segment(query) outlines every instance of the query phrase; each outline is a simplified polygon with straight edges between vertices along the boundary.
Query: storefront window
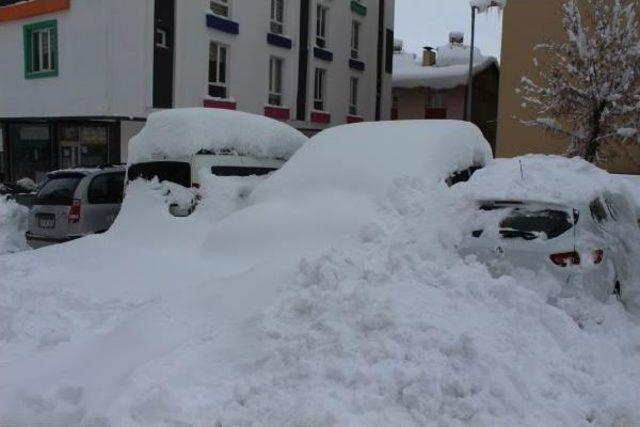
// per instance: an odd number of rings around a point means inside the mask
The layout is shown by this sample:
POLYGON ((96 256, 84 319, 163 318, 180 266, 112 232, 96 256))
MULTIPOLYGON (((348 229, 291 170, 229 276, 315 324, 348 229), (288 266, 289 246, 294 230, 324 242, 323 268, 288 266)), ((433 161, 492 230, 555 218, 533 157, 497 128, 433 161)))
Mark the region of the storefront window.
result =
POLYGON ((107 151, 108 146, 107 143, 108 138, 107 127, 99 125, 90 126, 61 125, 59 133, 60 137, 59 145, 60 157, 60 164, 61 168, 68 168, 84 166, 97 166, 107 163, 108 158, 107 151))
POLYGON ((38 182, 44 179, 53 166, 52 160, 52 147, 49 127, 46 125, 9 125, 9 138, 13 179, 16 180, 26 177, 34 179, 38 182))

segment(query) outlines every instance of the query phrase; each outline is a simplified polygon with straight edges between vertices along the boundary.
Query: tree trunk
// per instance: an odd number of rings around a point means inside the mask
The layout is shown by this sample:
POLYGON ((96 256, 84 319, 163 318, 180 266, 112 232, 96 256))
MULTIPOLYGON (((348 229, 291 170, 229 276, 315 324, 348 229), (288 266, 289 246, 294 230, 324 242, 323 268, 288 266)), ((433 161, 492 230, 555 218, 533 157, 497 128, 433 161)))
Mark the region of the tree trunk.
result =
POLYGON ((596 163, 598 159, 601 146, 601 140, 599 139, 601 132, 601 128, 600 123, 605 106, 606 105, 602 102, 594 108, 592 115, 591 126, 591 132, 584 148, 584 156, 585 160, 591 163, 596 163))

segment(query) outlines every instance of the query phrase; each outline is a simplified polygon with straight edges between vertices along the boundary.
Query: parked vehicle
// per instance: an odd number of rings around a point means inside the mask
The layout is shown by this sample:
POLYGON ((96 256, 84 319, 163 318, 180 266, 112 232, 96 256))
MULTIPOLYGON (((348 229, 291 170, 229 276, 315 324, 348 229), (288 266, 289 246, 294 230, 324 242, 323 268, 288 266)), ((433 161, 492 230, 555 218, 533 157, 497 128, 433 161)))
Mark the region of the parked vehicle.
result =
POLYGON ((48 174, 47 179, 36 195, 29 216, 26 238, 31 247, 38 248, 50 244, 64 242, 91 234, 107 231, 118 214, 122 202, 125 176, 125 167, 108 165, 93 169, 71 169, 56 171, 48 174))
POLYGON ((463 252, 476 255, 480 261, 488 263, 492 268, 501 272, 507 267, 523 267, 534 271, 547 270, 566 285, 562 291, 566 294, 571 294, 578 289, 585 289, 601 300, 605 300, 613 293, 620 294, 621 286, 631 278, 631 265, 634 256, 628 240, 629 230, 635 229, 635 219, 633 210, 624 194, 604 192, 595 198, 576 204, 552 203, 527 199, 513 200, 478 200, 478 225, 464 244, 463 252))

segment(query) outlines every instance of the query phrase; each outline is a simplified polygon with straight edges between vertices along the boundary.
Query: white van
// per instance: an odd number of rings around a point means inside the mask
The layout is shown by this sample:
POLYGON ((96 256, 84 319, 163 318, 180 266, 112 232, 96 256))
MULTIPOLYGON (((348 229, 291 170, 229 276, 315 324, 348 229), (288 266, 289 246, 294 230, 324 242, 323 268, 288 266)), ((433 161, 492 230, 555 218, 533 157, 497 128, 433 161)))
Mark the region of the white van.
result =
POLYGON ((266 175, 280 168, 285 162, 281 159, 263 159, 250 156, 231 154, 219 154, 202 152, 193 156, 174 159, 163 159, 153 160, 132 164, 127 169, 127 180, 132 181, 139 178, 150 179, 156 177, 161 181, 169 181, 188 188, 192 187, 199 188, 201 184, 200 172, 206 171, 217 176, 259 176, 266 175))
MULTIPOLYGON (((266 175, 280 168, 309 138, 287 124, 265 117, 242 112, 204 108, 186 108, 165 110, 151 114, 143 130, 131 140, 128 153, 127 182, 140 178, 171 182, 187 188, 199 188, 206 173, 218 176, 257 176, 266 175)), ((188 207, 170 206, 175 216, 184 216, 192 211, 196 203, 194 194, 194 202, 188 207)))

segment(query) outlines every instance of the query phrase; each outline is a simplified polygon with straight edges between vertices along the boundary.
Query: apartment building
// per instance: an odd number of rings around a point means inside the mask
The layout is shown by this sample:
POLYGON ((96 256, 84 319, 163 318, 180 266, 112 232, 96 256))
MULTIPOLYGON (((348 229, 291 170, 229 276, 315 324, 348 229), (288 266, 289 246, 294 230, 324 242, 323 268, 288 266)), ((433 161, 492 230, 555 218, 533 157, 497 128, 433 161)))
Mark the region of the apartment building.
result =
POLYGON ((137 133, 152 110, 176 107, 203 107, 235 109, 283 120, 311 135, 328 126, 358 121, 388 119, 391 108, 391 81, 393 46, 394 0, 0 0, 0 49, 7 60, 0 61, 0 155, 0 172, 8 182, 26 176, 39 180, 51 169, 126 161, 128 139, 137 133))
MULTIPOLYGON (((554 154, 564 154, 570 143, 569 139, 547 133, 538 128, 523 125, 522 121, 532 119, 530 111, 522 107, 523 101, 517 90, 520 86, 523 76, 536 80, 537 72, 534 62, 534 46, 553 40, 560 41, 567 39, 566 33, 562 27, 560 8, 565 2, 556 0, 509 0, 504 10, 498 120, 497 157, 511 157, 531 153, 554 154)), ((615 173, 640 174, 640 165, 633 161, 629 153, 619 153, 607 166, 610 171, 615 173)), ((640 158, 640 153, 634 153, 633 157, 640 158)))

